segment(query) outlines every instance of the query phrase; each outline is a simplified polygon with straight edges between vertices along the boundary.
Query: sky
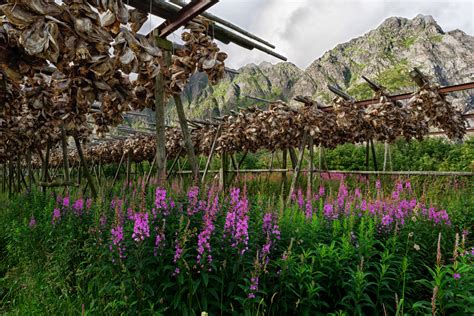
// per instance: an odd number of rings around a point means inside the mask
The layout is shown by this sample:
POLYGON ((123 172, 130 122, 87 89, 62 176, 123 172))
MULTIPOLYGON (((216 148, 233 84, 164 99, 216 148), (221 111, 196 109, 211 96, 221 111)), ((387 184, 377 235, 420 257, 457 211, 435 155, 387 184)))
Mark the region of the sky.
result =
MULTIPOLYGON (((445 32, 458 28, 470 35, 474 35, 474 0, 446 0, 442 1, 434 0, 323 0, 221 0, 208 11, 237 25, 275 45, 277 52, 287 57, 289 61, 304 69, 313 61, 324 53, 339 44, 364 34, 380 25, 386 18, 394 16, 413 18, 419 14, 432 15, 445 32)), ((232 44, 226 45, 219 43, 220 48, 230 55, 225 64, 232 68, 238 68, 252 62, 258 64, 263 61, 275 63, 280 61, 269 55, 255 51, 250 51, 232 44)))

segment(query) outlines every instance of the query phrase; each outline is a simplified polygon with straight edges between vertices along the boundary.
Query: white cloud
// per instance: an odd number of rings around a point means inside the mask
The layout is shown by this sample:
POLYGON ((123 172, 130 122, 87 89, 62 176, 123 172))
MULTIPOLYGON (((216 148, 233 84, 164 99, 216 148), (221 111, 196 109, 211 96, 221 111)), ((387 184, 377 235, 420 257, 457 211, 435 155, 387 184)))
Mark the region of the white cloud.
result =
MULTIPOLYGON (((288 60, 303 68, 307 67, 313 60, 319 57, 326 51, 341 43, 362 35, 375 28, 387 18, 393 16, 412 18, 419 14, 432 15, 442 28, 447 31, 458 28, 469 34, 474 34, 474 1, 468 0, 435 1, 429 0, 322 0, 226 0, 219 3, 209 11, 238 25, 276 45, 276 51, 286 56, 288 60)), ((274 58, 261 52, 251 51, 232 45, 221 45, 222 49, 229 53, 228 65, 237 68, 251 62, 258 63, 265 60, 273 62, 279 62, 274 58)))

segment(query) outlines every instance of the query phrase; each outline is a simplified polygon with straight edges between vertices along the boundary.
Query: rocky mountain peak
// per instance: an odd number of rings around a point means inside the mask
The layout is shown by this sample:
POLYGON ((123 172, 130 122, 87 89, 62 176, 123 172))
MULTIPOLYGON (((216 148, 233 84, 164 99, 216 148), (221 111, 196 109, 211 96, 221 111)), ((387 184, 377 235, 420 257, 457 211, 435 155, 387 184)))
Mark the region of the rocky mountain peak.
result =
MULTIPOLYGON (((445 33, 432 16, 419 14, 412 19, 400 17, 391 17, 382 22, 377 28, 347 42, 338 45, 318 58, 303 71, 290 62, 250 64, 239 69, 237 75, 229 75, 212 89, 206 86, 205 78, 200 77, 192 81, 186 91, 193 91, 188 95, 189 105, 189 114, 193 116, 209 116, 218 112, 224 113, 237 106, 247 106, 256 102, 245 96, 250 96, 272 100, 280 99, 291 103, 292 98, 297 95, 307 95, 329 104, 333 96, 327 89, 327 83, 337 84, 350 94, 359 99, 371 97, 373 93, 360 76, 364 75, 383 85, 392 93, 413 91, 415 87, 408 74, 413 67, 417 67, 436 82, 445 85, 474 81, 474 38, 460 30, 454 30, 445 33)), ((473 105, 474 93, 465 93, 456 101, 463 107, 473 105)))

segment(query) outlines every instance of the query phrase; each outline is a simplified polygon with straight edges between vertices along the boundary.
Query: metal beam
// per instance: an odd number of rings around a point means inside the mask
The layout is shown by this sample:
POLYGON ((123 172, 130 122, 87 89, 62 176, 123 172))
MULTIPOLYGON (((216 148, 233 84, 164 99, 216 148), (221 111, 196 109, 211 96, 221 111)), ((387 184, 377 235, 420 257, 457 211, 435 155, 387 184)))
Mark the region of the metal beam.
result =
POLYGON ((218 2, 220 0, 195 0, 186 5, 178 12, 177 16, 173 19, 169 19, 161 24, 158 28, 158 36, 162 38, 166 38, 167 36, 175 31, 182 26, 186 25, 187 23, 200 14, 218 2))

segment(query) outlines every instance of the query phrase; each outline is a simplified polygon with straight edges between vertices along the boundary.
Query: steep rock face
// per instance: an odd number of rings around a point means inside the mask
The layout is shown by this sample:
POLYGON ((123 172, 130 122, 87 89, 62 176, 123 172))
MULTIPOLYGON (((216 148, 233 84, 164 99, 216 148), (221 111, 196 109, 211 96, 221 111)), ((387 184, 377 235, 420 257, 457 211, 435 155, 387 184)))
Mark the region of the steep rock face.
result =
MULTIPOLYGON (((474 81, 474 37, 466 34, 460 30, 455 30, 445 33, 431 16, 419 15, 413 19, 394 17, 388 18, 378 28, 348 42, 340 44, 317 59, 306 70, 301 70, 293 64, 286 62, 273 65, 267 62, 246 65, 238 70, 239 74, 230 74, 216 86, 208 88, 205 76, 194 76, 183 94, 183 98, 187 104, 189 115, 193 117, 206 117, 222 114, 240 106, 244 107, 257 102, 244 96, 250 96, 272 100, 280 99, 292 103, 292 98, 297 95, 308 95, 326 103, 330 102, 333 95, 327 90, 327 83, 337 84, 356 98, 367 98, 372 96, 372 92, 360 76, 364 75, 383 85, 392 93, 413 91, 415 87, 408 74, 413 67, 417 67, 434 81, 442 85, 448 85, 474 81)), ((455 102, 460 106, 474 107, 474 91, 456 94, 455 102)))
POLYGON ((299 80, 294 89, 294 95, 300 94, 311 95, 327 102, 331 97, 326 88, 327 83, 336 83, 353 95, 360 98, 371 97, 371 92, 360 76, 364 75, 377 81, 393 92, 401 92, 413 90, 414 84, 409 78, 408 73, 413 67, 417 67, 423 72, 442 85, 446 85, 472 81, 474 77, 474 38, 458 30, 445 33, 431 16, 419 15, 411 20, 403 18, 393 17, 386 20, 376 29, 346 43, 337 46, 312 63, 305 71, 310 80, 299 80))

